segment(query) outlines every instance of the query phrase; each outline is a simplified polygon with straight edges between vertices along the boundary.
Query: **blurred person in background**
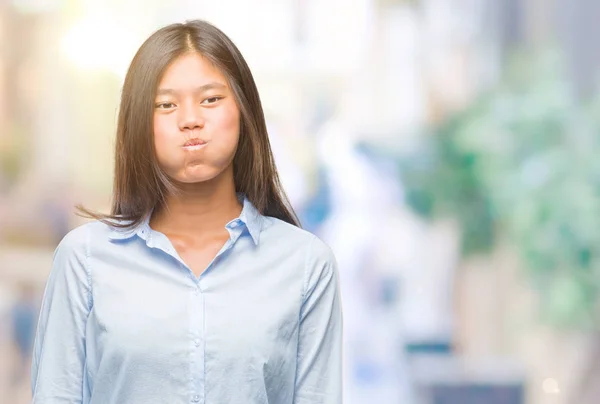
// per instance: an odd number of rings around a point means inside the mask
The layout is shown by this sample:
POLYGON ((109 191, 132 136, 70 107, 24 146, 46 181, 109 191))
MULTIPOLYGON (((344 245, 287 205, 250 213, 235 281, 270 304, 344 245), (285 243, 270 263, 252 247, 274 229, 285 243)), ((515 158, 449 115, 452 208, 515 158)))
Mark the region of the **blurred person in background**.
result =
POLYGON ((46 218, 49 218, 50 224, 50 235, 55 244, 58 244, 70 229, 70 209, 71 205, 70 190, 67 184, 54 184, 53 190, 49 191, 42 202, 41 210, 46 218))
POLYGON ((21 385, 24 381, 28 379, 31 363, 32 348, 35 335, 37 318, 39 312, 38 297, 35 287, 28 283, 24 282, 20 286, 19 294, 10 311, 10 319, 12 336, 12 340, 16 349, 17 357, 17 361, 12 379, 12 384, 15 388, 21 385))
POLYGON ((341 404, 342 316, 336 261, 330 248, 317 237, 301 229, 281 187, 271 151, 259 95, 250 70, 237 48, 220 30, 202 20, 166 26, 150 36, 135 55, 124 82, 117 131, 114 191, 112 213, 104 215, 80 208, 95 220, 72 231, 59 243, 44 294, 33 358, 32 375, 33 402, 37 404, 62 402, 107 404, 163 402, 341 404))
POLYGON ((400 197, 398 182, 387 173, 365 151, 363 139, 370 138, 350 125, 349 112, 341 106, 333 109, 316 130, 318 157, 326 187, 322 192, 324 197, 321 201, 327 213, 318 227, 318 234, 334 249, 341 269, 341 291, 344 298, 344 400, 345 404, 380 403, 410 403, 411 395, 404 357, 399 349, 402 339, 402 332, 398 326, 399 317, 388 300, 395 300, 394 282, 399 271, 393 263, 392 275, 385 273, 376 255, 384 249, 392 262, 403 248, 397 245, 398 230, 396 226, 389 226, 400 197))

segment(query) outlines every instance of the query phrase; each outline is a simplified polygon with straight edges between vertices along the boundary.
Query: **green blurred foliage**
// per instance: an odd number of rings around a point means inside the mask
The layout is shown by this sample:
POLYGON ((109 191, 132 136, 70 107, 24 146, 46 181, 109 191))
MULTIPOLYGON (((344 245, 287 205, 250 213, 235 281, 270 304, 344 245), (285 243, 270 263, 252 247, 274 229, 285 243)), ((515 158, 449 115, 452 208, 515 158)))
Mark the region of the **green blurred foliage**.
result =
POLYGON ((0 175, 8 182, 7 186, 10 187, 16 182, 23 171, 29 157, 29 142, 24 129, 19 125, 11 123, 6 133, 4 133, 0 140, 0 175))
POLYGON ((583 103, 574 99, 560 59, 555 55, 519 55, 509 67, 502 81, 493 91, 482 96, 470 107, 445 122, 429 136, 420 150, 402 160, 401 169, 408 203, 417 212, 426 217, 454 216, 461 222, 463 233, 463 252, 464 256, 488 252, 494 248, 500 236, 511 241, 520 255, 534 286, 540 293, 541 319, 558 327, 573 328, 597 328, 600 285, 600 227, 598 221, 600 210, 600 101, 594 100, 583 103))

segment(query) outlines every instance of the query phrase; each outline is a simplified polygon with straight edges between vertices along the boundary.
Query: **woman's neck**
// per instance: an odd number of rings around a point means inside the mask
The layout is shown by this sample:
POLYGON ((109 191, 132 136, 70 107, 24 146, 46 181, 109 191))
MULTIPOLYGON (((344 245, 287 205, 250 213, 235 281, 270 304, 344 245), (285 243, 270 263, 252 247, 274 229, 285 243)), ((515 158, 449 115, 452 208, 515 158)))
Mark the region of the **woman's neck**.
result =
POLYGON ((156 209, 151 218, 150 225, 153 229, 166 233, 189 235, 197 235, 222 231, 226 224, 240 215, 243 206, 238 199, 232 179, 224 184, 201 183, 187 184, 178 184, 179 194, 167 196, 164 207, 156 209))

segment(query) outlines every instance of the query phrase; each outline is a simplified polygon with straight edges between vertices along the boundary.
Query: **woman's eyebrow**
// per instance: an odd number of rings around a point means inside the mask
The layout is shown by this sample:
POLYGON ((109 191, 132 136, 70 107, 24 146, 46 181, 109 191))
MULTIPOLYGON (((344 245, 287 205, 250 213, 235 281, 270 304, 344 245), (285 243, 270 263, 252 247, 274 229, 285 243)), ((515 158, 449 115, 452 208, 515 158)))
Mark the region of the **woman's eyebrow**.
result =
MULTIPOLYGON (((218 89, 224 89, 228 87, 223 84, 216 82, 212 82, 207 84, 197 87, 192 90, 195 93, 201 93, 209 90, 218 89)), ((184 91, 168 88, 159 88, 157 91, 157 95, 176 95, 181 93, 184 91)))

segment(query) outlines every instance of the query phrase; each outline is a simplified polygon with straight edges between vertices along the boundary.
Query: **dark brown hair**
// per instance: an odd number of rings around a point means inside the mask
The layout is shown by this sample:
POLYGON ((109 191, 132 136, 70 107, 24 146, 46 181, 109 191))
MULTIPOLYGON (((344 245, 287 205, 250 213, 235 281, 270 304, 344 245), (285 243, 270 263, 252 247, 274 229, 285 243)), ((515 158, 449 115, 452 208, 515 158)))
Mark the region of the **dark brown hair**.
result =
POLYGON ((239 50, 225 34, 213 25, 201 20, 193 20, 188 22, 169 25, 153 33, 142 45, 131 62, 123 86, 118 117, 115 158, 115 167, 111 213, 105 214, 92 212, 80 206, 77 208, 87 217, 97 219, 113 226, 122 227, 136 226, 155 208, 164 203, 166 195, 176 191, 172 181, 159 166, 154 147, 153 134, 153 119, 154 101, 158 84, 167 67, 178 57, 189 52, 197 52, 212 62, 228 79, 240 111, 240 134, 238 147, 233 160, 234 178, 236 192, 244 193, 261 214, 278 218, 294 225, 301 226, 280 183, 268 137, 264 115, 257 88, 249 68, 239 50))

